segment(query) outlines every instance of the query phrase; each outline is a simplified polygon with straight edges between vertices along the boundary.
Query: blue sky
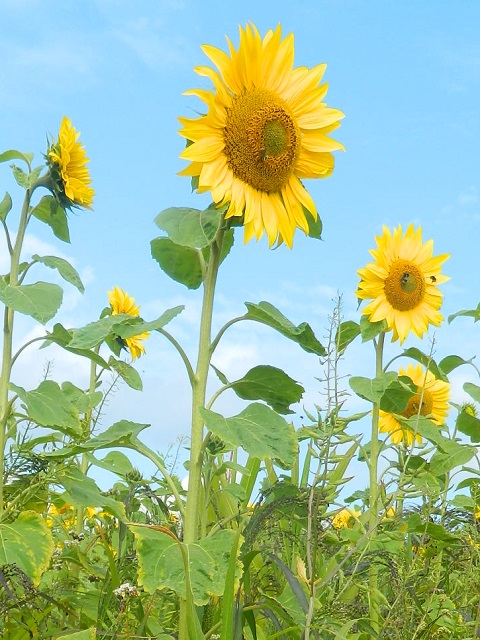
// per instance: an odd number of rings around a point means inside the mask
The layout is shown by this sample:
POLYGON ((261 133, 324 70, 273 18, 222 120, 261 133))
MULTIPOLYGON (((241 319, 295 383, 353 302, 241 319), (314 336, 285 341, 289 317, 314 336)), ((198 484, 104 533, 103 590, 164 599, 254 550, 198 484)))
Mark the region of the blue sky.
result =
MULTIPOLYGON (((253 21, 262 33, 281 22, 284 34, 294 31, 298 67, 327 63, 328 104, 346 113, 336 137, 345 144, 346 153, 336 153, 336 169, 331 179, 306 182, 325 226, 321 243, 297 233, 293 249, 269 250, 266 239, 244 246, 242 233, 237 233, 235 246, 219 277, 215 326, 244 311, 243 301, 269 300, 294 322, 308 321, 322 341, 337 292, 342 293, 345 317, 358 320, 355 271, 366 263, 382 226, 422 224, 425 238, 434 238, 435 252, 452 254, 443 270, 452 278, 445 286, 444 317, 460 309, 475 307, 478 302, 480 218, 479 182, 480 102, 480 5, 476 0, 446 1, 325 0, 228 3, 184 0, 88 0, 60 3, 49 0, 0 0, 0 151, 12 148, 34 152, 39 162, 46 148, 46 134, 56 135, 63 114, 70 117, 87 149, 96 196, 93 211, 70 215, 71 245, 62 245, 41 225, 31 225, 27 251, 68 257, 86 280, 85 296, 67 288, 59 319, 67 326, 80 326, 95 319, 107 302, 106 291, 118 284, 136 298, 147 320, 178 304, 186 304, 186 312, 169 327, 194 357, 200 296, 167 279, 150 256, 149 241, 160 233, 152 221, 159 211, 170 206, 207 207, 209 198, 191 193, 189 180, 175 175, 186 164, 178 158, 183 146, 176 117, 190 115, 201 106, 194 98, 182 96, 184 90, 209 84, 194 74, 193 67, 208 63, 200 48, 206 42, 225 49, 225 34, 238 44, 238 26, 253 21)), ((188 434, 188 391, 182 367, 171 347, 155 335, 147 342, 148 354, 137 363, 146 387, 142 395, 121 387, 111 396, 102 423, 105 427, 120 417, 153 424, 146 439, 163 452, 178 434, 188 434)), ((247 324, 229 332, 214 362, 232 378, 242 375, 258 362, 280 366, 306 387, 305 407, 322 403, 319 360, 266 330, 247 324)), ((437 358, 455 352, 467 359, 480 352, 480 329, 469 320, 461 319, 435 332, 437 358)), ((33 388, 40 381, 47 353, 31 351, 16 370, 16 382, 33 388)), ((55 352, 51 376, 87 384, 86 367, 55 352)), ((344 373, 373 374, 371 346, 357 345, 344 364, 344 373)), ((12 192, 18 211, 20 194, 3 164, 0 189, 12 192)), ((16 326, 18 343, 39 331, 21 318, 16 326)), ((429 350, 429 341, 411 338, 404 344, 429 350)), ((456 375, 454 385, 457 393, 469 371, 456 375)), ((228 415, 239 405, 229 400, 222 405, 228 415)))

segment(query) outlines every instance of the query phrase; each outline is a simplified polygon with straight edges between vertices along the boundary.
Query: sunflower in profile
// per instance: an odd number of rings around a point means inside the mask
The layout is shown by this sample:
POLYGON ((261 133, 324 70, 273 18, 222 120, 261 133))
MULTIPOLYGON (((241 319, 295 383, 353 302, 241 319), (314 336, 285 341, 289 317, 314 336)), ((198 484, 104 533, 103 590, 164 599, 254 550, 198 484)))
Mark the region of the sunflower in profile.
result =
MULTIPOLYGON (((111 291, 107 292, 112 311, 112 315, 122 314, 126 314, 134 317, 138 317, 140 312, 140 307, 135 304, 135 299, 117 286, 111 291)), ((138 335, 124 339, 118 338, 121 343, 129 349, 132 357, 132 361, 138 358, 145 353, 145 347, 143 343, 149 336, 149 332, 145 332, 138 335)))
MULTIPOLYGON (((399 368, 399 376, 408 376, 417 387, 417 393, 410 398, 405 409, 400 415, 406 418, 419 415, 430 418, 435 424, 440 425, 444 424, 449 408, 450 384, 437 379, 429 370, 424 370, 421 365, 408 364, 406 369, 399 368)), ((404 442, 410 447, 414 441, 420 444, 422 440, 421 436, 403 425, 393 414, 380 410, 379 423, 379 431, 383 433, 389 433, 392 443, 397 444, 404 442)))
POLYGON ((79 206, 90 208, 93 203, 94 189, 90 187, 91 180, 87 164, 89 160, 86 156, 86 151, 83 145, 78 139, 80 135, 73 126, 69 118, 64 116, 61 123, 57 142, 52 143, 47 153, 47 162, 50 168, 50 172, 53 183, 53 189, 61 204, 66 207, 79 206))
POLYGON ((399 339, 402 344, 411 330, 420 338, 430 325, 439 326, 443 319, 439 311, 444 297, 437 287, 450 279, 441 273, 441 264, 449 258, 449 253, 433 257, 433 240, 422 243, 422 230, 420 226, 415 232, 414 226, 410 225, 403 236, 401 225, 392 232, 384 225, 383 235, 376 238, 377 248, 370 251, 375 261, 368 264, 357 272, 361 279, 356 294, 359 299, 372 301, 365 307, 363 312, 371 322, 386 321, 389 330, 393 331, 392 341, 399 339))
POLYGON ((196 73, 211 80, 215 91, 193 89, 184 93, 199 97, 207 105, 207 113, 197 118, 179 118, 182 128, 179 133, 187 139, 187 146, 180 157, 191 162, 180 174, 196 178, 199 192, 210 192, 215 203, 220 206, 229 204, 225 218, 237 217, 244 226, 245 241, 267 234, 270 246, 276 242, 292 246, 294 233, 297 227, 308 234, 309 228, 306 212, 316 221, 317 215, 315 204, 301 182, 302 178, 325 178, 332 173, 334 166, 332 151, 343 149, 343 145, 328 136, 338 127, 343 112, 326 106, 324 100, 328 84, 319 84, 326 67, 325 63, 310 69, 304 67, 294 68, 294 41, 292 33, 282 40, 281 27, 271 30, 262 38, 252 23, 241 29, 238 51, 227 37, 229 54, 207 44, 201 48, 219 71, 206 66, 196 67, 196 73))

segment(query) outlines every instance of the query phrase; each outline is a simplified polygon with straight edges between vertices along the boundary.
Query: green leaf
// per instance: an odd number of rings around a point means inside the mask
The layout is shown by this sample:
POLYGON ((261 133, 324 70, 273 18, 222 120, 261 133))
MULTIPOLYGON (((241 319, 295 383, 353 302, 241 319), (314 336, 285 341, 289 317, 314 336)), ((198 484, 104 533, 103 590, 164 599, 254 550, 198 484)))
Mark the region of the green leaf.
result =
POLYGON ((159 213, 155 219, 157 226, 166 231, 169 237, 175 244, 196 249, 201 249, 208 246, 213 242, 222 222, 225 207, 218 209, 213 205, 202 211, 195 209, 179 207, 173 207, 166 209, 159 213))
POLYGON ((257 304, 246 302, 245 304, 249 312, 243 318, 256 321, 264 324, 274 329, 286 337, 300 345, 304 351, 322 356, 326 355, 325 349, 316 338, 311 328, 307 323, 303 323, 297 326, 290 322, 281 312, 268 302, 263 301, 257 304))
POLYGON ((51 531, 42 517, 34 511, 26 511, 20 513, 15 521, 0 523, 0 567, 9 564, 18 566, 32 581, 36 587, 39 583, 42 575, 48 568, 54 549, 54 544, 51 531))
POLYGON ((119 326, 124 322, 132 322, 132 316, 125 314, 119 314, 115 315, 110 315, 88 324, 84 327, 72 330, 72 338, 68 345, 70 348, 85 349, 94 348, 103 342, 111 333, 115 333, 114 329, 117 325, 119 326))
POLYGON ((476 309, 468 310, 462 310, 453 314, 448 317, 448 323, 450 323, 457 317, 465 316, 466 317, 470 317, 474 318, 474 321, 477 322, 480 318, 480 304, 479 302, 476 309))
POLYGON ((27 391, 21 387, 11 384, 11 388, 19 397, 25 406, 29 417, 32 421, 41 426, 54 428, 71 435, 80 435, 82 431, 80 426, 78 410, 71 402, 68 396, 59 386, 56 382, 49 380, 43 380, 36 390, 27 391))
POLYGON ((55 236, 66 243, 70 243, 67 215, 64 209, 54 197, 50 195, 45 195, 40 201, 32 210, 32 215, 41 221, 50 226, 55 236))
POLYGON ((150 426, 149 424, 141 424, 122 420, 111 425, 108 429, 87 441, 82 443, 68 445, 61 449, 50 452, 46 452, 41 455, 48 458, 62 459, 74 456, 80 453, 84 453, 101 449, 117 447, 135 448, 135 441, 141 431, 150 426))
POLYGON ((0 219, 4 221, 6 220, 6 218, 12 207, 12 200, 7 191, 2 201, 0 203, 0 219))
POLYGON ((401 422, 403 426, 425 438, 438 447, 443 453, 455 453, 460 445, 456 441, 448 439, 443 435, 441 427, 435 424, 430 420, 421 416, 413 416, 407 419, 397 414, 397 419, 401 422))
POLYGON ((61 387, 65 395, 76 408, 79 414, 84 414, 90 411, 100 403, 103 397, 103 393, 101 391, 91 392, 86 392, 72 384, 70 381, 64 381, 61 387))
POLYGON ((317 239, 321 239, 321 235, 323 227, 322 222, 319 215, 314 219, 311 213, 304 207, 302 207, 307 223, 308 227, 308 236, 317 239))
POLYGON ((76 466, 72 465, 56 476, 56 481, 65 488, 68 495, 66 500, 75 507, 100 507, 120 520, 125 521, 125 507, 123 503, 103 494, 93 479, 82 473, 80 469, 76 466))
POLYGON ((34 155, 33 153, 23 153, 17 150, 9 150, 0 154, 0 163, 5 162, 12 160, 22 160, 29 166, 33 159, 34 155))
POLYGON ((147 592, 153 593, 158 589, 167 587, 173 590, 182 598, 186 598, 185 575, 185 566, 180 547, 184 547, 188 560, 188 568, 194 601, 197 606, 205 605, 212 595, 219 596, 223 594, 231 554, 237 535, 235 531, 226 529, 196 543, 187 545, 177 541, 162 531, 151 527, 146 527, 130 524, 129 527, 135 536, 139 565, 138 580, 147 592))
POLYGON ((116 474, 124 479, 127 473, 133 471, 133 466, 127 455, 119 451, 110 451, 103 459, 99 459, 88 453, 87 454, 88 458, 94 465, 116 474))
POLYGON ((432 474, 439 476, 447 473, 457 467, 467 463, 475 454, 476 450, 477 449, 471 446, 457 443, 457 448, 453 451, 448 452, 450 453, 435 452, 430 461, 429 469, 432 474))
POLYGON ((341 323, 338 328, 336 334, 335 338, 335 342, 338 354, 343 354, 348 346, 360 333, 360 326, 358 323, 349 320, 341 323))
POLYGON ((184 306, 182 305, 166 310, 157 320, 146 322, 138 318, 130 318, 130 321, 116 327, 114 331, 118 331, 117 335, 123 339, 135 336, 145 332, 151 332, 162 328, 180 313, 184 310, 184 306))
POLYGON ((384 320, 376 322, 371 322, 367 316, 363 315, 360 320, 360 329, 362 338, 362 342, 366 342, 371 340, 378 336, 381 333, 387 331, 387 322, 384 320))
POLYGON ((63 327, 59 322, 54 325, 53 331, 47 334, 45 341, 42 345, 42 348, 46 347, 53 343, 57 344, 66 350, 77 355, 88 358, 103 368, 107 370, 109 369, 108 363, 94 351, 91 351, 87 349, 82 349, 70 348, 69 344, 72 339, 72 333, 63 327))
POLYGON ((190 289, 196 289, 201 285, 203 278, 199 252, 194 249, 176 244, 168 238, 159 237, 151 241, 151 255, 159 264, 162 269, 169 277, 190 289))
POLYGON ((480 442, 480 419, 464 410, 458 414, 456 422, 456 429, 465 435, 469 436, 471 442, 476 443, 480 442))
POLYGON ((61 258, 53 256, 44 256, 42 257, 35 254, 31 258, 36 262, 41 263, 50 268, 57 270, 62 278, 74 286, 82 293, 85 291, 84 286, 78 273, 74 267, 67 261, 61 258))
POLYGON ((438 364, 439 369, 446 375, 450 373, 455 369, 465 364, 470 364, 473 362, 470 360, 467 361, 460 357, 456 355, 451 355, 442 359, 438 364))
POLYGON ((44 325, 55 316, 62 302, 63 296, 62 288, 55 284, 40 282, 29 285, 23 285, 11 286, 7 284, 4 278, 0 276, 0 301, 13 310, 30 316, 44 325))
POLYGON ((432 374, 439 380, 448 381, 444 371, 440 369, 432 358, 418 349, 413 347, 405 350, 402 355, 409 358, 421 363, 424 367, 429 369, 432 374))
POLYGON ((283 414, 288 414, 293 413, 290 409, 290 404, 299 402, 303 396, 304 388, 296 382, 280 369, 270 366, 261 365, 253 368, 242 378, 230 384, 236 395, 245 400, 262 400, 268 404, 277 412, 283 414))
POLYGON ((402 413, 406 408, 409 400, 417 394, 417 385, 407 376, 399 376, 398 379, 392 381, 388 386, 380 401, 380 409, 389 413, 402 413))
POLYGON ((349 381, 350 386, 355 393, 362 398, 373 403, 379 403, 386 390, 392 382, 398 379, 397 373, 393 372, 387 372, 376 378, 372 379, 356 376, 350 378, 349 381))
POLYGON ((97 637, 96 632, 96 627, 91 627, 91 628, 81 631, 65 634, 67 635, 56 636, 56 640, 93 640, 97 637))
POLYGON ((126 382, 128 386, 135 390, 141 391, 143 387, 142 381, 140 376, 136 369, 125 362, 120 360, 118 360, 111 356, 108 362, 109 366, 116 371, 119 376, 126 382))
POLYGON ((233 446, 240 446, 253 457, 261 459, 270 458, 277 458, 290 469, 295 460, 298 449, 298 445, 292 425, 268 407, 259 403, 253 403, 247 407, 238 415, 226 418, 219 414, 205 409, 201 410, 207 429, 233 446))
POLYGON ((475 401, 480 403, 480 387, 472 383, 468 382, 466 382, 463 386, 464 391, 470 395, 475 401))

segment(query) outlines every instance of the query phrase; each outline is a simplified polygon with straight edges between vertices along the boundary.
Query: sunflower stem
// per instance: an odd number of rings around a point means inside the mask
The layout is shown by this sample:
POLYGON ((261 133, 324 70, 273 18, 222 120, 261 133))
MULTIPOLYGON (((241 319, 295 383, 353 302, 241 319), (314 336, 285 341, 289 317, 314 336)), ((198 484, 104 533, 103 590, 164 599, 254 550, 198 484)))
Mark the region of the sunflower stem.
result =
MULTIPOLYGON (((8 436, 8 420, 11 409, 8 396, 11 373, 13 362, 12 355, 14 310, 5 305, 4 317, 3 340, 2 366, 0 377, 0 520, 4 509, 4 500, 3 495, 4 491, 5 447, 8 436)), ((29 218, 29 213, 32 190, 27 188, 20 216, 18 229, 11 257, 10 274, 8 283, 12 287, 18 286, 19 280, 19 269, 22 246, 29 218)))
MULTIPOLYGON (((378 402, 373 404, 372 419, 372 426, 370 452, 369 467, 369 531, 370 543, 372 547, 376 537, 379 507, 378 502, 379 495, 377 479, 378 473, 379 443, 378 431, 380 406, 378 402)), ((369 608, 370 624, 377 635, 379 631, 380 611, 380 607, 378 585, 378 566, 371 561, 369 571, 369 588, 370 592, 369 603, 369 608)), ((383 352, 385 336, 385 332, 382 332, 379 336, 378 344, 375 344, 375 373, 376 377, 381 376, 383 371, 383 352)))
MULTIPOLYGON (((204 421, 201 411, 205 406, 206 389, 212 352, 211 331, 214 297, 224 233, 224 229, 220 228, 215 239, 210 248, 210 257, 207 265, 203 288, 203 299, 199 338, 197 365, 192 381, 192 412, 190 458, 188 471, 189 475, 184 524, 184 543, 188 545, 193 543, 198 539, 200 517, 202 468, 203 456, 202 452, 204 425, 204 421)), ((188 640, 188 606, 186 601, 181 601, 179 628, 179 640, 188 640)))

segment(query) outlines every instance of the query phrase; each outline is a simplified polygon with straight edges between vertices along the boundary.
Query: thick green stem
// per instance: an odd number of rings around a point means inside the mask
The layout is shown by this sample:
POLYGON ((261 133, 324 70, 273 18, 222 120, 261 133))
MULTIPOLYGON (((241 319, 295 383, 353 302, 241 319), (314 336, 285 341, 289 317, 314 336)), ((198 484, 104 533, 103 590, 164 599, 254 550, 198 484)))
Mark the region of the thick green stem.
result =
MULTIPOLYGON (((378 522, 378 513, 379 509, 378 500, 379 494, 377 481, 378 475, 379 441, 378 432, 380 403, 374 403, 372 414, 372 427, 370 448, 369 469, 369 536, 371 544, 375 541, 378 522)), ((373 560, 370 564, 369 577, 369 587, 370 591, 369 606, 370 623, 375 632, 378 633, 380 616, 378 592, 378 565, 373 560)), ((381 332, 378 343, 375 347, 376 358, 375 373, 376 377, 382 376, 383 370, 383 351, 385 334, 381 332)))
MULTIPOLYGON (((192 412, 188 491, 185 511, 184 528, 184 543, 191 544, 198 540, 201 507, 202 453, 204 421, 201 411, 205 406, 206 390, 211 357, 212 353, 211 332, 214 297, 223 240, 224 230, 220 229, 215 240, 210 247, 210 255, 207 266, 203 286, 203 300, 196 371, 192 383, 192 412)), ((188 627, 187 623, 188 611, 187 602, 181 601, 179 629, 179 640, 188 640, 188 627)))
MULTIPOLYGON (((2 367, 0 377, 0 518, 4 508, 4 483, 5 449, 7 437, 7 426, 10 409, 8 395, 12 365, 12 355, 14 310, 5 306, 3 336, 2 367)), ((19 269, 22 246, 28 222, 30 202, 32 190, 26 190, 16 238, 11 257, 10 273, 9 282, 10 286, 17 286, 19 281, 19 269)))

